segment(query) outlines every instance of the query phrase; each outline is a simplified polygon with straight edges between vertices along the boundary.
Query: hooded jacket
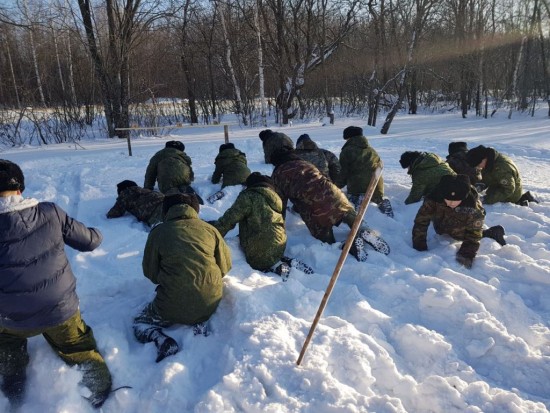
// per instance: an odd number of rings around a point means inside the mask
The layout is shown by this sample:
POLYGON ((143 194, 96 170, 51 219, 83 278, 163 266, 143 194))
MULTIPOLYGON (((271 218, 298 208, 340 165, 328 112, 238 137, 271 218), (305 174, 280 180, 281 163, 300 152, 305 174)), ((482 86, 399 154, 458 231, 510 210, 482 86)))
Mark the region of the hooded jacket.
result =
POLYGON ((499 202, 508 202, 517 203, 521 197, 523 192, 521 178, 518 169, 511 159, 492 148, 488 148, 487 164, 482 171, 482 182, 487 185, 486 193, 484 200, 484 204, 493 204, 499 202))
POLYGON ((442 176, 447 175, 457 175, 444 160, 437 155, 432 153, 423 152, 420 156, 418 156, 410 166, 408 172, 411 176, 412 180, 412 186, 409 194, 405 201, 405 204, 410 204, 420 201, 422 197, 430 193, 438 184, 442 176))
POLYGON ((0 327, 17 330, 30 330, 54 327, 68 320, 78 310, 79 302, 76 292, 76 280, 65 252, 65 244, 79 251, 91 251, 98 247, 102 240, 102 234, 96 229, 87 227, 80 222, 68 216, 65 211, 53 203, 39 201, 19 196, 0 197, 0 327))
POLYGON ((437 234, 446 234, 455 239, 463 242, 456 255, 474 259, 480 246, 480 241, 482 237, 482 229, 484 222, 485 212, 475 188, 471 186, 467 197, 463 200, 459 206, 453 209, 447 206, 442 195, 439 185, 426 197, 415 218, 412 234, 413 244, 416 248, 421 250, 427 248, 427 231, 431 221, 437 234))
MULTIPOLYGON (((351 195, 361 195, 365 193, 369 183, 377 167, 381 165, 381 160, 375 149, 370 146, 366 137, 362 135, 358 135, 347 139, 340 153, 341 176, 340 181, 338 186, 343 187, 347 185, 347 193, 351 195)), ((379 203, 383 198, 384 194, 383 179, 381 176, 372 197, 373 202, 379 203)))
POLYGON ((179 188, 190 185, 194 179, 194 174, 191 166, 192 164, 191 158, 184 152, 178 149, 167 147, 157 152, 151 159, 147 167, 143 187, 147 189, 153 190, 157 180, 158 182, 159 191, 165 194, 172 188, 179 188))
POLYGON ((283 206, 280 197, 273 189, 266 185, 256 185, 247 188, 240 193, 235 202, 213 225, 224 235, 239 224, 239 239, 241 247, 245 253, 246 261, 252 268, 263 271, 267 270, 279 261, 283 255, 286 247, 287 238, 283 213, 283 206))
POLYGON ((144 275, 157 285, 153 306, 154 310, 167 322, 190 325, 205 321, 214 313, 222 297, 223 284, 222 277, 230 270, 232 265, 230 251, 223 238, 214 227, 198 218, 197 212, 190 205, 178 204, 169 208, 164 218, 164 222, 151 230, 146 243, 142 265, 144 275))
POLYGON ((215 184, 219 183, 223 175, 222 189, 227 186, 239 185, 243 184, 248 176, 251 172, 247 165, 247 159, 245 154, 236 148, 223 149, 216 157, 215 162, 215 170, 212 176, 211 182, 215 184))

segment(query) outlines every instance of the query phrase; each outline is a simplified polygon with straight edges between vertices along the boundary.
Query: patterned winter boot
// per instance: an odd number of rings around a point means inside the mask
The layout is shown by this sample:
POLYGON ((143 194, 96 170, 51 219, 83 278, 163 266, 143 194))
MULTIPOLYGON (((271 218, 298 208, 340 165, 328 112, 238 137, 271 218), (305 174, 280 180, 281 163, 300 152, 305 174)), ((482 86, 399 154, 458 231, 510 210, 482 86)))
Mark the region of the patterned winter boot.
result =
POLYGON ((220 190, 218 191, 207 198, 207 201, 211 204, 212 204, 218 200, 223 198, 226 195, 224 191, 222 190, 220 190))
POLYGON ((368 244, 373 247, 374 250, 383 254, 388 255, 390 252, 390 248, 386 241, 381 238, 374 233, 370 228, 364 228, 359 231, 358 235, 368 244))
POLYGON ((504 238, 505 232, 504 228, 500 225, 499 225, 488 228, 487 230, 483 230, 482 235, 482 237, 490 238, 493 239, 502 246, 506 245, 506 242, 504 238))
POLYGON ((529 206, 529 202, 539 203, 540 202, 536 199, 534 197, 531 193, 530 191, 526 191, 521 197, 518 202, 519 205, 524 206, 529 206))
POLYGON ((179 347, 176 341, 172 338, 164 334, 159 327, 159 329, 153 329, 149 336, 150 341, 154 342, 157 349, 157 354, 156 363, 158 363, 167 357, 175 354, 179 351, 179 347))
POLYGON ((368 259, 368 254, 365 247, 365 243, 361 236, 357 235, 353 242, 351 247, 349 251, 349 254, 353 255, 359 262, 364 262, 368 259))
POLYGON ((309 266, 301 261, 297 259, 294 259, 289 257, 283 256, 281 259, 281 261, 287 264, 292 268, 296 268, 296 269, 305 273, 306 274, 314 274, 314 270, 309 266))
POLYGON ((202 322, 200 323, 195 324, 191 327, 193 328, 193 333, 195 336, 200 335, 204 335, 202 336, 206 337, 210 335, 210 331, 207 322, 202 322))
POLYGON ((383 213, 391 218, 395 217, 394 216, 393 209, 391 205, 390 200, 387 198, 383 198, 381 202, 378 205, 379 210, 383 213))
POLYGON ((270 269, 269 268, 268 272, 273 272, 277 274, 282 278, 283 282, 287 281, 290 274, 290 266, 287 262, 283 262, 282 260, 277 263, 270 269))

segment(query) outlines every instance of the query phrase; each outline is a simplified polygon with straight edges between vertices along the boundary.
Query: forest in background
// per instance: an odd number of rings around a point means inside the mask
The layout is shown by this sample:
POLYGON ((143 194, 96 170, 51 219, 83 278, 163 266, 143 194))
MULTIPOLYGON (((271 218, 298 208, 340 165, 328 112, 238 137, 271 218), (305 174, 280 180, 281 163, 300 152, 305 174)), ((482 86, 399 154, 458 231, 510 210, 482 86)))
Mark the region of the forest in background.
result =
POLYGON ((18 0, 0 2, 0 143, 11 146, 36 142, 40 144, 78 140, 98 127, 108 136, 126 138, 130 127, 152 127, 185 124, 209 124, 236 120, 243 126, 267 125, 267 117, 282 125, 298 120, 363 115, 370 126, 378 126, 385 135, 398 111, 415 115, 419 110, 456 111, 459 115, 489 117, 498 110, 532 112, 539 105, 547 105, 550 117, 550 6, 548 0, 200 0, 18 0))

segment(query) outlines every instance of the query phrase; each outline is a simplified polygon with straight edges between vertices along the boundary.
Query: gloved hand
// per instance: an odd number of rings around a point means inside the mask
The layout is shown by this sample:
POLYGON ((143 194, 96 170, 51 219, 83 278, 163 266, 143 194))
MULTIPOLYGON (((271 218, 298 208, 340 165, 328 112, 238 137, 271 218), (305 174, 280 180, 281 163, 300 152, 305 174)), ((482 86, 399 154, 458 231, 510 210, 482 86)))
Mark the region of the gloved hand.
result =
POLYGON ((487 187, 487 185, 483 183, 480 182, 475 184, 475 187, 478 192, 479 193, 483 192, 487 187))
POLYGON ((456 257, 456 261, 463 266, 468 269, 471 269, 473 264, 473 258, 466 257, 457 254, 456 257))
POLYGON ((423 241, 413 241, 413 248, 417 250, 418 251, 424 251, 428 250, 427 244, 425 240, 423 241))

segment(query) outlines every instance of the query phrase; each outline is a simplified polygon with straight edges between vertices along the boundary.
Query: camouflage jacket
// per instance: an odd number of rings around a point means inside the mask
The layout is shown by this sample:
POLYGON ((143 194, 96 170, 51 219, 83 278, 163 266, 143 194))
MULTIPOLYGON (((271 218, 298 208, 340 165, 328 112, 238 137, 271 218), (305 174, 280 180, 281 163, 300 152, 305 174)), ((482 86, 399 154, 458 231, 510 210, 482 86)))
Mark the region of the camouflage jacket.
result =
POLYGON ((272 177, 277 191, 281 197, 285 209, 289 199, 308 227, 312 226, 331 227, 340 223, 346 214, 355 210, 344 194, 339 188, 323 175, 319 171, 315 166, 308 162, 300 159, 294 159, 286 162, 275 168, 272 177))
POLYGON ((135 216, 141 222, 143 222, 150 226, 153 226, 158 223, 162 222, 162 206, 164 198, 163 194, 159 192, 134 186, 124 190, 119 194, 113 207, 107 212, 107 218, 116 218, 121 217, 127 212, 135 216))
POLYGON ((282 201, 276 192, 268 186, 255 185, 244 190, 240 193, 235 202, 218 220, 211 223, 224 235, 239 223, 239 240, 247 261, 252 268, 263 271, 267 270, 280 260, 285 251, 287 239, 284 222, 282 201))
POLYGON ((223 238, 217 229, 198 218, 197 212, 191 206, 181 204, 173 206, 168 210, 164 222, 152 229, 149 235, 145 246, 142 265, 144 275, 156 285, 156 295, 153 302, 153 308, 167 323, 192 324, 205 321, 213 314, 222 298, 223 288, 222 278, 231 268, 232 264, 230 251, 223 238))
POLYGON ((410 204, 420 201, 422 197, 430 193, 437 185, 442 176, 447 175, 457 175, 444 160, 437 155, 432 153, 423 152, 411 165, 408 172, 412 178, 412 186, 409 194, 405 201, 405 204, 410 204))
POLYGON ((457 254, 472 259, 476 256, 482 236, 482 229, 484 222, 485 212, 479 199, 477 192, 474 187, 471 187, 470 192, 465 200, 457 207, 453 209, 447 206, 441 195, 438 195, 437 187, 433 193, 426 197, 416 216, 412 233, 413 246, 418 247, 427 246, 427 231, 431 221, 437 234, 446 234, 455 239, 463 242, 457 254))
MULTIPOLYGON (((340 188, 347 185, 347 193, 350 195, 361 195, 365 193, 369 183, 377 167, 381 165, 381 160, 375 149, 370 146, 366 137, 361 135, 348 138, 342 149, 340 155, 341 175, 339 183, 340 188)), ((384 196, 383 179, 381 176, 372 197, 373 202, 379 203, 384 196)))
POLYGON ((297 144, 295 154, 297 155, 302 159, 311 163, 317 167, 321 173, 332 181, 336 183, 340 178, 341 167, 338 158, 331 152, 325 149, 319 148, 317 144, 310 140, 305 140, 297 144))
POLYGON ((487 185, 486 194, 483 201, 486 204, 493 204, 499 202, 508 202, 517 203, 521 197, 523 192, 521 179, 518 169, 512 160, 508 157, 489 147, 492 152, 488 159, 486 167, 482 171, 482 182, 487 185))
POLYGON ((228 148, 222 151, 216 156, 215 163, 215 170, 212 176, 211 182, 215 184, 220 182, 223 175, 222 188, 228 186, 239 185, 244 183, 251 172, 247 165, 247 159, 245 154, 237 149, 228 148))
POLYGON ((158 181, 159 192, 166 193, 173 188, 179 188, 187 186, 194 180, 194 174, 191 166, 192 164, 191 158, 184 152, 173 148, 164 148, 156 153, 151 159, 147 167, 143 187, 147 189, 154 189, 155 181, 158 181))
POLYGON ((284 148, 294 149, 294 144, 292 140, 285 134, 278 132, 273 132, 270 137, 263 141, 262 143, 264 154, 264 160, 266 164, 270 164, 272 154, 284 148))
POLYGON ((466 175, 470 178, 470 183, 473 185, 481 181, 481 174, 477 168, 470 166, 466 159, 467 151, 457 151, 452 154, 448 155, 446 159, 448 163, 452 170, 457 174, 461 174, 466 175))

